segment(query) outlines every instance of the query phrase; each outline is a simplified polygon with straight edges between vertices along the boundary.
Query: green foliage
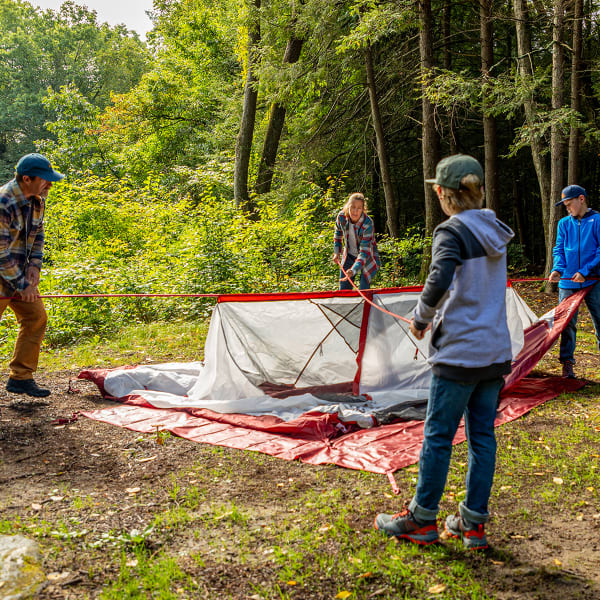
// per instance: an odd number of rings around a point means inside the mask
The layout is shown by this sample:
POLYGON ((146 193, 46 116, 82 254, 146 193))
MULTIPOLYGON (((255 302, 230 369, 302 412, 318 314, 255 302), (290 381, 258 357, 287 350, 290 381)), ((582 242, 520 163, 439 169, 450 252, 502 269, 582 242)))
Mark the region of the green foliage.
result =
POLYGON ((193 168, 214 158, 225 147, 231 147, 234 134, 230 133, 226 123, 229 99, 235 99, 236 84, 240 69, 236 53, 237 33, 241 1, 233 0, 215 3, 204 0, 182 0, 178 2, 156 1, 153 13, 156 26, 149 35, 149 42, 153 47, 155 57, 151 69, 142 78, 138 85, 112 97, 112 104, 101 117, 100 144, 109 147, 117 154, 119 170, 133 176, 139 183, 145 179, 149 171, 183 167, 193 168))
POLYGON ((378 286, 401 286, 415 284, 418 280, 421 267, 423 252, 425 248, 431 246, 431 240, 423 237, 421 233, 415 228, 410 228, 404 233, 404 237, 396 239, 386 236, 379 242, 378 247, 382 261, 382 267, 378 274, 378 286))
POLYGON ((38 141, 38 149, 60 165, 65 174, 70 175, 91 171, 98 175, 114 172, 115 167, 110 150, 99 134, 100 123, 99 119, 100 109, 87 100, 74 85, 61 86, 58 92, 49 89, 48 93, 42 100, 44 107, 54 116, 54 120, 46 123, 47 129, 54 135, 55 139, 46 139, 38 141))
MULTIPOLYGON (((140 189, 132 180, 88 175, 84 178, 66 181, 54 187, 48 202, 46 232, 46 259, 41 291, 45 294, 168 293, 233 293, 331 289, 337 287, 337 268, 330 262, 334 217, 346 194, 333 182, 327 190, 305 183, 303 193, 285 203, 260 202, 255 219, 250 220, 229 201, 217 196, 210 181, 219 177, 213 172, 180 185, 189 192, 183 195, 154 175, 149 177, 140 189)), ((186 299, 178 298, 78 298, 48 301, 50 324, 46 340, 52 346, 67 344, 78 339, 109 336, 129 324, 174 320, 206 319, 214 301, 209 298, 186 299)), ((417 243, 416 238, 403 251, 409 264, 411 250, 417 243)), ((390 282, 399 279, 388 270, 390 282)), ((384 255, 390 246, 391 241, 383 245, 384 255)), ((4 328, 10 332, 8 320, 4 328)))
POLYGON ((10 176, 19 156, 35 150, 34 141, 49 137, 43 123, 54 118, 51 106, 43 106, 43 98, 49 88, 57 90, 64 86, 71 86, 96 107, 103 108, 109 103, 111 92, 125 92, 135 85, 146 68, 148 54, 145 46, 136 35, 121 26, 114 27, 96 22, 96 13, 71 1, 64 2, 59 11, 41 10, 22 0, 0 0, 0 30, 2 34, 2 44, 0 48, 0 180, 10 176))

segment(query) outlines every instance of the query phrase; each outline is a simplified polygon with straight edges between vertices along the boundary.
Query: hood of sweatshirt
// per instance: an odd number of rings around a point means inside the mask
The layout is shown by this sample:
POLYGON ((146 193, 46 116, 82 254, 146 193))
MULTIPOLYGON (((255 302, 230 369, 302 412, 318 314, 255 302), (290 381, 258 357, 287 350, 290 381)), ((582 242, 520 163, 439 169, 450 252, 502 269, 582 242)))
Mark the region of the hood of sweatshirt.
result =
POLYGON ((505 224, 497 219, 495 212, 489 209, 474 209, 463 211, 451 217, 451 219, 456 219, 463 223, 471 232, 483 247, 487 255, 491 257, 499 256, 504 253, 507 245, 514 236, 514 232, 505 224))

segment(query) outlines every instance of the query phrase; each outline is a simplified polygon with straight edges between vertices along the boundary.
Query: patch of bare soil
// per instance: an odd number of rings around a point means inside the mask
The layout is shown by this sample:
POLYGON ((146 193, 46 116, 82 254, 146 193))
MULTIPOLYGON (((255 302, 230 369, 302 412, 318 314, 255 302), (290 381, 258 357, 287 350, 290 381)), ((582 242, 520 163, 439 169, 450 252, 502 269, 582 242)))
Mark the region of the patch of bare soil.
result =
MULTIPOLYGON (((361 538, 371 531, 374 512, 385 509, 383 494, 391 491, 384 476, 368 476, 335 467, 314 467, 255 454, 203 445, 172 437, 167 439, 133 432, 82 417, 79 412, 110 406, 89 382, 75 381, 76 393, 69 393, 69 381, 76 373, 40 373, 39 383, 53 389, 47 405, 32 405, 0 390, 0 504, 3 522, 28 521, 37 516, 37 535, 45 557, 43 566, 51 580, 38 597, 43 600, 63 598, 97 598, 105 586, 119 575, 121 558, 112 556, 111 539, 120 532, 143 531, 159 515, 172 516, 179 506, 193 516, 194 527, 164 527, 160 537, 150 533, 144 541, 147 550, 158 554, 162 547, 181 558, 179 564, 196 585, 197 598, 253 599, 261 589, 275 590, 281 585, 279 568, 272 560, 273 547, 281 542, 281 530, 296 517, 298 499, 311 489, 318 494, 338 490, 337 502, 356 502, 356 513, 349 516, 354 547, 360 550, 361 538), (250 517, 247 521, 231 518, 237 507, 250 517), (223 507, 215 516, 215 506, 223 507), (207 528, 201 526, 206 515, 207 528)), ((483 584, 488 595, 503 600, 568 599, 600 599, 600 522, 593 517, 598 507, 581 505, 582 520, 566 519, 559 512, 528 521, 526 530, 505 515, 515 514, 514 502, 496 501, 490 531, 491 552, 484 555, 469 555, 447 543, 449 559, 460 557, 483 584)), ((286 589, 289 599, 332 599, 344 584, 324 572, 322 577, 298 589, 286 589)), ((390 582, 376 577, 365 582, 366 597, 396 597, 390 582)), ((535 512, 536 478, 532 476, 518 506, 535 512)), ((518 425, 532 430, 561 426, 560 422, 545 423, 527 417, 518 425)), ((404 475, 402 497, 411 498, 410 476, 404 475)), ((30 527, 25 535, 35 535, 30 527)))

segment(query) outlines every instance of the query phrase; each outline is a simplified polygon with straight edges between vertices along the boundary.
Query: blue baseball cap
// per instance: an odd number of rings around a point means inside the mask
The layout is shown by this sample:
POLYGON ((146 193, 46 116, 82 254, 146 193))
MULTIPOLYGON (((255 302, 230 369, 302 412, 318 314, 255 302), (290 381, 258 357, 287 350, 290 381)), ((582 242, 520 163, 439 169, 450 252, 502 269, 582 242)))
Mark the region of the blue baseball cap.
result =
POLYGON ((584 188, 580 186, 576 185, 569 185, 562 190, 561 195, 561 200, 555 203, 555 206, 558 206, 564 203, 564 201, 569 199, 576 198, 582 195, 587 199, 587 194, 584 188))
POLYGON ((37 176, 46 181, 55 182, 62 180, 65 176, 62 174, 54 170, 49 160, 44 156, 38 153, 32 153, 21 157, 16 166, 16 170, 17 174, 30 176, 31 177, 37 176))

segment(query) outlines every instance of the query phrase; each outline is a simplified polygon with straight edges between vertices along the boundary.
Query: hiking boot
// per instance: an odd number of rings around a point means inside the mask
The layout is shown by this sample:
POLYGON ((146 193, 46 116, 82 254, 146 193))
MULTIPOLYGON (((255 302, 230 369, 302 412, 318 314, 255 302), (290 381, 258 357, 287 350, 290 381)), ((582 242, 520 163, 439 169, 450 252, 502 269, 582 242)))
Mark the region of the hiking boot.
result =
POLYGON ((8 392, 20 394, 26 394, 33 397, 47 397, 51 394, 50 389, 40 388, 33 379, 20 380, 9 378, 5 388, 8 392))
POLYGON ((567 360, 562 363, 562 377, 564 378, 575 379, 576 377, 575 373, 574 372, 574 362, 569 360, 567 360))
POLYGON ((426 545, 437 543, 439 539, 436 520, 426 521, 418 521, 410 510, 406 510, 402 512, 392 515, 382 513, 377 515, 374 524, 375 528, 389 537, 394 537, 398 539, 404 539, 417 544, 426 545))
POLYGON ((462 539, 464 545, 467 549, 474 550, 482 550, 488 548, 487 540, 483 523, 476 524, 465 521, 457 514, 448 516, 445 522, 445 530, 451 537, 455 538, 462 539))

